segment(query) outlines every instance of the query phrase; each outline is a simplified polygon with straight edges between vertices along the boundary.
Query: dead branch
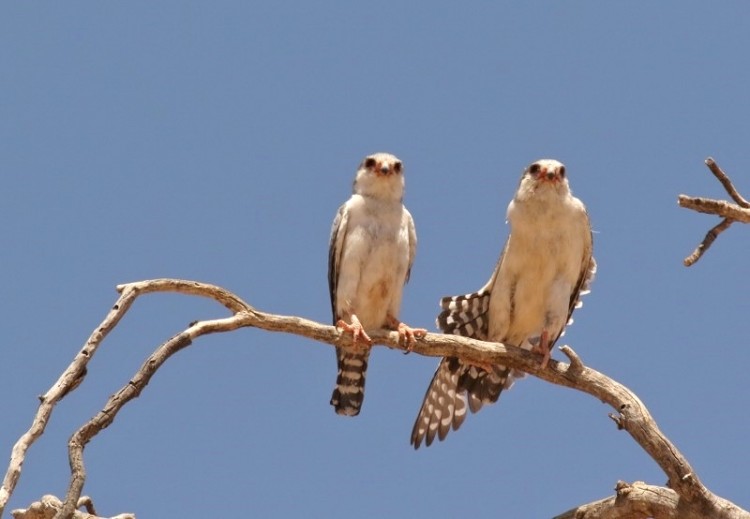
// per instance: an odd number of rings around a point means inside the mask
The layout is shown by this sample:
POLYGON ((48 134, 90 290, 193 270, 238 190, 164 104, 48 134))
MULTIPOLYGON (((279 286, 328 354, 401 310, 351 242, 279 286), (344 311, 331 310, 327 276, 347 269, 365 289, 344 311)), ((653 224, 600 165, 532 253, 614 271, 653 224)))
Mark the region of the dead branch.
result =
POLYGON ((696 511, 684 506, 676 492, 668 488, 653 486, 638 481, 631 484, 620 481, 615 488, 616 495, 591 503, 582 505, 557 516, 552 519, 646 519, 650 518, 661 519, 706 519, 702 512, 696 511))
MULTIPOLYGON (((28 509, 18 509, 11 512, 14 519, 53 519, 58 512, 62 509, 63 504, 60 499, 52 495, 45 495, 38 501, 31 504, 28 509)), ((86 513, 76 509, 73 518, 76 519, 106 519, 96 515, 91 498, 87 496, 84 496, 79 499, 77 508, 85 508, 86 513)), ((126 513, 111 517, 110 519, 135 519, 135 515, 126 513)))
MULTIPOLYGON (((41 404, 30 430, 21 437, 14 448, 7 474, 0 492, 0 515, 5 507, 19 477, 26 451, 42 432, 55 404, 68 392, 72 391, 85 376, 87 364, 107 334, 119 321, 139 295, 157 292, 175 292, 212 298, 227 308, 232 315, 225 318, 192 323, 184 330, 160 345, 147 359, 129 382, 109 398, 102 410, 74 433, 69 442, 69 460, 71 468, 71 478, 65 501, 54 517, 67 519, 74 517, 86 476, 83 455, 84 446, 102 430, 111 424, 126 403, 139 396, 157 370, 174 353, 190 345, 195 339, 204 335, 231 331, 243 327, 254 327, 269 331, 291 333, 331 345, 352 346, 351 335, 340 333, 338 329, 298 317, 269 314, 257 310, 232 293, 214 285, 174 279, 156 279, 117 286, 121 294, 115 305, 56 383, 41 400, 41 404)), ((546 369, 539 368, 541 357, 518 348, 451 335, 428 334, 411 347, 414 353, 433 357, 456 356, 476 364, 503 364, 524 371, 548 382, 585 392, 610 405, 615 411, 613 418, 660 466, 668 478, 668 489, 659 487, 658 495, 677 496, 676 501, 664 500, 666 509, 672 516, 650 507, 655 518, 670 517, 709 517, 725 519, 750 519, 750 513, 713 494, 703 485, 686 459, 660 430, 640 399, 623 385, 584 365, 580 358, 568 347, 561 348, 571 363, 551 361, 546 369)), ((642 515, 618 515, 620 506, 631 507, 646 500, 633 491, 628 492, 629 497, 623 499, 624 491, 620 488, 616 497, 598 503, 599 509, 610 511, 591 515, 573 515, 560 517, 646 517, 642 515)), ((404 350, 397 333, 382 330, 369 333, 375 344, 404 350)), ((594 510, 593 504, 575 509, 586 513, 587 508, 594 510)), ((635 483, 632 488, 641 489, 635 483)))
POLYGON ((744 208, 750 208, 750 202, 744 199, 735 188, 729 178, 720 167, 716 163, 713 158, 709 157, 705 160, 706 165, 721 183, 729 195, 739 205, 744 208))
POLYGON ((691 197, 684 195, 678 195, 678 204, 682 207, 706 214, 713 214, 723 217, 722 222, 710 229, 702 241, 696 248, 683 262, 685 266, 691 266, 701 258, 722 231, 727 229, 736 221, 744 223, 750 223, 750 204, 738 192, 729 178, 710 156, 704 162, 720 182, 730 196, 736 203, 700 197, 691 197))

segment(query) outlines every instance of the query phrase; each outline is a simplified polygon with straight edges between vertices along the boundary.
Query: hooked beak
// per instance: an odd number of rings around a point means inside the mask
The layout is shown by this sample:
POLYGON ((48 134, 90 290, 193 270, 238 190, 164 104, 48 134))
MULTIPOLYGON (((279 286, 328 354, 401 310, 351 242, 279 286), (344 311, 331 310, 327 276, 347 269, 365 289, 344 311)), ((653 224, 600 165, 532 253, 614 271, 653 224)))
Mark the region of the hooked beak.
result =
POLYGON ((538 177, 539 180, 544 182, 557 183, 561 181, 562 177, 557 167, 553 167, 548 169, 545 166, 540 173, 538 177))

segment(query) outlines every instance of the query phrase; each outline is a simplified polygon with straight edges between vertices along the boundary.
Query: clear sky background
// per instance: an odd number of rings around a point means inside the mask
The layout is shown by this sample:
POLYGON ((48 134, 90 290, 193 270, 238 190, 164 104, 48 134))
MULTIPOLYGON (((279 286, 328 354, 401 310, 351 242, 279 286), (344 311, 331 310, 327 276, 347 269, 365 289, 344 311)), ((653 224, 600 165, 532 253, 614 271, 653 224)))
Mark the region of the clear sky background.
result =
MULTIPOLYGON (((702 161, 712 155, 750 197, 749 2, 613 2, 183 2, 5 2, 0 10, 0 218, 2 229, 0 323, 3 333, 0 391, 3 401, 0 447, 3 474, 13 443, 30 424, 39 401, 115 302, 119 283, 163 276, 218 283, 262 310, 331 322, 326 275, 329 229, 336 210, 350 195, 354 171, 364 155, 381 150, 399 155, 406 167, 406 204, 416 220, 420 246, 401 310, 404 322, 433 330, 439 297, 472 291, 486 283, 506 237, 505 212, 524 165, 543 157, 565 162, 573 191, 587 204, 594 228, 598 276, 565 339, 587 364, 634 389, 711 490, 749 509, 750 419, 747 409, 748 228, 733 225, 697 265, 687 270, 681 263, 718 219, 677 208, 678 193, 727 198, 702 161)), ((547 517, 610 494, 617 480, 663 484, 667 476, 608 417, 609 408, 587 395, 527 377, 439 444, 414 452, 408 435, 438 360, 376 348, 371 358, 364 408, 357 419, 336 416, 328 403, 337 372, 332 348, 303 338, 248 329, 202 339, 167 362, 147 387, 85 451, 89 493, 103 516, 135 511, 140 519, 217 517, 220 511, 243 517, 547 517)), ((210 301, 171 294, 141 298, 96 354, 83 385, 57 406, 45 434, 31 449, 9 509, 24 507, 45 493, 64 495, 68 482, 67 439, 130 378, 153 348, 194 320, 226 316, 225 309, 210 301)))

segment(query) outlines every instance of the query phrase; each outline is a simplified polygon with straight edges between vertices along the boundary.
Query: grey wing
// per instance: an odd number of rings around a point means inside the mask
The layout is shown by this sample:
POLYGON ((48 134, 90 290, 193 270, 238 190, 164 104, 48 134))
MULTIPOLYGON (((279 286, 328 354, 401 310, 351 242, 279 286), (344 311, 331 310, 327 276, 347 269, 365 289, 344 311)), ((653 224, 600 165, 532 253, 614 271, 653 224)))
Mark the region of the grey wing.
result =
MULTIPOLYGON (((585 246, 581 264, 581 268, 578 280, 571 294, 569 305, 568 320, 567 324, 570 325, 573 321, 572 315, 574 310, 582 306, 581 296, 588 294, 597 270, 597 264, 592 254, 593 250, 593 236, 590 229, 590 224, 587 213, 584 219, 589 230, 588 239, 585 246)), ((564 334, 564 327, 562 332, 555 340, 555 341, 564 334)), ((555 345, 553 341, 550 346, 555 345)))
POLYGON ((346 228, 348 220, 348 215, 347 204, 343 204, 339 209, 334 219, 332 226, 329 243, 328 277, 333 323, 335 325, 338 319, 338 314, 336 304, 336 296, 338 280, 339 267, 346 234, 346 228))
POLYGON ((408 229, 409 249, 409 255, 407 271, 405 279, 405 284, 409 281, 411 269, 415 259, 417 244, 417 238, 415 226, 413 219, 409 211, 404 208, 406 223, 408 229))

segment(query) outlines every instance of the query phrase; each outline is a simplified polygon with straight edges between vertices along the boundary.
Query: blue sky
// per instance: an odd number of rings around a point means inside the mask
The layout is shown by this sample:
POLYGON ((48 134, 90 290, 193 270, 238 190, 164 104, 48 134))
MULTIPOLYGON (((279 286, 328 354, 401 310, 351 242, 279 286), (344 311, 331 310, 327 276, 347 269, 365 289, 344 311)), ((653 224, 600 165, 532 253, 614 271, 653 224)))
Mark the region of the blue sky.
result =
MULTIPOLYGON (((750 3, 742 2, 431 2, 166 2, 5 3, 0 10, 0 220, 3 234, 0 311, 3 338, 0 391, 5 396, 0 448, 8 460, 12 445, 31 422, 40 395, 56 380, 116 299, 115 284, 159 277, 188 278, 222 285, 262 310, 330 322, 326 275, 328 234, 336 209, 349 195, 356 165, 369 153, 386 150, 406 164, 406 203, 416 221, 420 244, 400 316, 411 325, 433 328, 439 297, 473 290, 486 283, 507 234, 503 216, 524 165, 542 157, 565 162, 573 191, 587 204, 594 228, 599 274, 565 339, 588 364, 634 389, 710 489, 747 509, 750 420, 743 404, 747 391, 747 229, 736 224, 689 270, 680 263, 718 219, 677 208, 678 193, 726 198, 702 161, 711 154, 748 197, 750 3)), ((450 517, 459 516, 547 517, 611 493, 617 480, 665 483, 659 467, 606 417, 610 409, 588 396, 527 377, 442 443, 414 452, 408 444, 411 427, 437 360, 376 348, 371 358, 364 409, 356 420, 336 416, 328 403, 337 371, 332 348, 299 337, 244 330, 202 339, 167 362, 147 387, 86 450, 89 493, 103 516, 132 510, 140 517, 209 517, 228 509, 259 517, 450 517)), ((91 362, 85 384, 58 405, 42 439, 31 449, 9 509, 27 505, 45 493, 64 495, 68 479, 67 440, 134 372, 153 348, 194 320, 226 315, 217 304, 184 296, 152 295, 138 301, 91 362)))

